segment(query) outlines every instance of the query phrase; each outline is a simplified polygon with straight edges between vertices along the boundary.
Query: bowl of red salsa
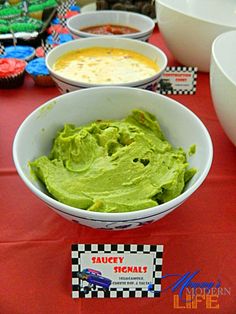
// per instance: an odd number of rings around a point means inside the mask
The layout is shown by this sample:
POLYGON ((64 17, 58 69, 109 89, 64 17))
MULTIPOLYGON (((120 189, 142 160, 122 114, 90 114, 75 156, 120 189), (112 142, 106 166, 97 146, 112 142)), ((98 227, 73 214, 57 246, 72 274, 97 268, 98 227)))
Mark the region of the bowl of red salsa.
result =
POLYGON ((103 35, 135 39, 147 42, 152 33, 155 25, 154 21, 150 18, 144 15, 136 13, 123 11, 109 11, 107 10, 105 11, 85 12, 71 18, 67 21, 67 26, 72 35, 76 38, 83 38, 105 36, 103 35))
POLYGON ((135 33, 139 32, 139 30, 128 26, 118 25, 113 24, 109 23, 111 24, 105 24, 87 27, 81 29, 81 31, 86 32, 93 34, 102 35, 122 35, 135 33))

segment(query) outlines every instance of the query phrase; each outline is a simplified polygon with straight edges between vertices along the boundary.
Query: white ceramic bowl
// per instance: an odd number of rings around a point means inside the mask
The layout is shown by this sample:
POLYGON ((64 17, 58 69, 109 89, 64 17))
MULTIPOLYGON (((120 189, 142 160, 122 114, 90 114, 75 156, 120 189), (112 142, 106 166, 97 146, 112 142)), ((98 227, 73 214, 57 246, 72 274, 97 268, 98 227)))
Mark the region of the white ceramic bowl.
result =
POLYGON ((201 71, 209 72, 211 49, 212 42, 218 35, 224 32, 236 29, 236 0, 156 0, 156 8, 157 20, 161 34, 162 34, 168 47, 178 61, 184 65, 197 67, 201 71))
POLYGON ((169 98, 159 94, 139 89, 123 87, 100 87, 91 88, 63 95, 49 101, 30 114, 19 128, 15 137, 13 147, 13 156, 16 168, 20 176, 31 191, 63 217, 93 228, 112 229, 126 229, 135 228, 160 219, 172 211, 186 200, 200 185, 206 177, 211 165, 213 153, 211 140, 207 130, 197 116, 181 104, 169 98), (187 151, 192 144, 196 144, 197 148, 196 154, 189 158, 190 166, 199 170, 187 185, 185 190, 181 195, 174 199, 158 206, 138 211, 122 213, 111 213, 93 212, 71 207, 59 202, 48 195, 42 185, 31 177, 28 162, 42 155, 47 155, 51 149, 52 141, 58 130, 66 123, 81 125, 99 119, 120 119, 125 117, 136 107, 150 112, 156 116, 167 139, 176 147, 182 147, 187 151))
POLYGON ((139 40, 143 41, 147 41, 152 34, 155 25, 154 21, 150 18, 144 15, 136 13, 122 11, 107 10, 103 11, 88 12, 83 13, 70 18, 67 22, 67 26, 72 35, 76 38, 101 37, 101 35, 92 34, 87 32, 81 31, 80 29, 93 26, 111 24, 126 26, 128 26, 139 30, 139 32, 129 34, 121 35, 115 35, 116 37, 125 38, 130 38, 139 40))
POLYGON ((212 46, 212 52, 210 72, 210 80, 211 92, 215 109, 218 117, 223 128, 229 138, 234 144, 236 147, 236 68, 235 64, 236 56, 236 31, 233 31, 222 34, 215 39, 212 46))
POLYGON ((85 83, 70 79, 65 78, 53 70, 53 66, 57 59, 61 56, 68 52, 82 48, 95 47, 104 47, 119 48, 134 51, 143 55, 147 57, 156 63, 157 63, 160 69, 155 75, 150 77, 146 79, 133 82, 121 84, 115 84, 118 85, 142 88, 155 91, 157 87, 158 82, 167 65, 167 58, 165 54, 158 48, 150 44, 141 41, 124 38, 109 37, 105 36, 103 37, 80 39, 74 40, 64 44, 58 46, 51 50, 46 56, 46 64, 53 79, 61 92, 64 93, 74 91, 80 89, 97 86, 101 86, 103 85, 85 83))

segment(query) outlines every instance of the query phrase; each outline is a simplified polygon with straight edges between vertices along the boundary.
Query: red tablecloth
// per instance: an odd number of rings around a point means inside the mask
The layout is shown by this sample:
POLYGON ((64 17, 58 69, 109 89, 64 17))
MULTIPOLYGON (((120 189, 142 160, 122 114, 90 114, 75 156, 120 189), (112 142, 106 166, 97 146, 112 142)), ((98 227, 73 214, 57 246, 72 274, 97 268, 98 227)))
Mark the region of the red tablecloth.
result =
MULTIPOLYGON (((0 314, 26 314, 123 313, 183 313, 191 311, 198 313, 236 313, 236 266, 236 149, 224 133, 215 114, 210 93, 208 74, 199 73, 196 95, 172 96, 196 113, 207 127, 212 137, 214 148, 214 159, 211 170, 205 182, 183 205, 160 221, 141 228, 128 231, 107 231, 95 230, 64 220, 45 205, 28 190, 16 173, 12 160, 12 143, 16 130, 29 113, 43 103, 60 94, 56 88, 43 88, 35 87, 33 81, 27 76, 23 88, 6 91, 0 90, 0 203, 1 207, 0 222, 0 314), (203 300, 196 305, 197 309, 190 309, 180 302, 174 303, 174 293, 170 291, 163 292, 160 298, 150 299, 85 299, 80 300, 71 298, 71 243, 121 243, 164 244, 163 267, 163 275, 173 273, 183 274, 200 270, 195 281, 201 282, 220 281, 223 295, 209 303, 203 300)), ((151 39, 151 43, 160 47, 166 52, 169 59, 169 65, 177 64, 163 42, 157 29, 151 39)), ((168 283, 162 279, 163 288, 168 283)))

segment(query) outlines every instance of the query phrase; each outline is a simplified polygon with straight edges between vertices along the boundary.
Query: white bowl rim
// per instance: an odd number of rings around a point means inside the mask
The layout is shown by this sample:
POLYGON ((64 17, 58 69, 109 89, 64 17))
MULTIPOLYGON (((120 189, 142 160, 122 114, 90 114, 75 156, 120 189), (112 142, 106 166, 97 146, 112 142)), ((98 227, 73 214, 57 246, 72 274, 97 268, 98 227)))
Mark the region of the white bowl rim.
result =
MULTIPOLYGON (((115 36, 121 38, 135 38, 136 40, 136 37, 141 38, 146 36, 150 34, 150 36, 155 26, 155 22, 149 17, 139 13, 125 11, 111 10, 98 10, 100 11, 90 12, 85 12, 81 13, 78 15, 73 16, 67 20, 67 26, 71 32, 75 35, 79 36, 81 34, 82 36, 93 37, 101 37, 101 35, 97 34, 92 34, 79 30, 75 30, 72 26, 71 28, 70 23, 74 20, 79 19, 80 16, 93 15, 100 15, 104 16, 104 14, 107 15, 115 14, 122 15, 129 15, 145 20, 150 23, 150 27, 144 30, 141 30, 138 32, 130 34, 116 35, 115 36)), ((106 35, 107 37, 109 36, 113 36, 115 35, 106 35)))
POLYGON ((222 23, 223 22, 215 22, 202 17, 196 16, 187 12, 181 10, 175 7, 170 5, 170 4, 165 3, 165 0, 156 0, 156 3, 161 5, 165 7, 181 14, 194 19, 208 23, 213 25, 222 26, 230 28, 235 29, 236 25, 234 26, 222 23))
POLYGON ((131 38, 130 34, 116 35, 102 35, 89 33, 80 31, 76 31, 68 26, 67 26, 71 33, 72 34, 78 37, 81 36, 80 38, 82 39, 85 38, 96 38, 104 36, 113 38, 114 37, 123 38, 127 38, 131 39, 140 40, 143 38, 150 37, 152 33, 152 30, 144 33, 145 32, 140 33, 142 32, 133 33, 133 35, 131 38))
MULTIPOLYGON (((69 84, 76 87, 83 87, 87 88, 94 87, 119 86, 125 86, 130 87, 130 86, 134 87, 144 85, 152 82, 156 80, 164 71, 167 65, 168 61, 166 54, 159 48, 155 46, 148 43, 136 40, 129 38, 121 38, 109 36, 104 35, 106 36, 94 37, 82 38, 71 41, 55 47, 46 55, 45 62, 48 69, 52 76, 58 78, 61 82, 69 84), (137 46, 141 46, 155 50, 163 59, 163 67, 154 75, 142 80, 133 81, 128 83, 110 84, 91 84, 66 78, 59 74, 55 72, 52 68, 48 63, 48 60, 51 54, 52 54, 57 50, 61 49, 62 46, 69 46, 73 43, 78 42, 79 44, 82 40, 83 42, 90 41, 96 41, 100 39, 104 39, 105 41, 124 42, 137 44, 137 46)), ((127 50, 133 51, 128 46, 127 50)), ((69 52, 68 50, 65 54, 69 52)), ((100 44, 95 44, 98 45, 100 44)), ((125 49, 127 48, 122 48, 125 49)))
POLYGON ((228 75, 219 61, 217 57, 216 50, 216 45, 218 41, 222 40, 222 38, 229 36, 234 34, 236 39, 236 30, 233 31, 225 32, 216 37, 212 44, 212 57, 216 64, 219 69, 224 76, 236 87, 236 81, 235 81, 228 75))
MULTIPOLYGON (((44 193, 33 185, 31 181, 22 171, 17 158, 17 152, 16 148, 17 144, 17 140, 24 126, 31 118, 34 115, 53 101, 68 97, 69 94, 63 94, 47 101, 47 102, 38 107, 27 116, 18 129, 15 135, 12 152, 15 166, 19 175, 29 189, 42 200, 50 206, 59 211, 65 214, 80 218, 82 219, 100 221, 118 221, 127 221, 147 218, 158 215, 171 210, 183 203, 203 182, 209 172, 213 158, 213 145, 208 130, 200 119, 189 109, 180 103, 166 96, 159 94, 155 94, 157 98, 168 98, 170 102, 174 103, 190 114, 198 121, 200 126, 206 137, 208 143, 209 153, 207 163, 203 172, 194 184, 177 197, 163 204, 140 210, 125 212, 113 213, 95 212, 73 207, 60 202, 44 193), (61 210, 62 206, 65 210, 61 210)), ((130 90, 144 93, 145 94, 154 93, 150 91, 137 89, 131 87, 110 86, 106 87, 94 87, 90 89, 96 90, 103 89, 130 90)), ((86 93, 87 89, 82 90, 78 90, 70 93, 86 93)))

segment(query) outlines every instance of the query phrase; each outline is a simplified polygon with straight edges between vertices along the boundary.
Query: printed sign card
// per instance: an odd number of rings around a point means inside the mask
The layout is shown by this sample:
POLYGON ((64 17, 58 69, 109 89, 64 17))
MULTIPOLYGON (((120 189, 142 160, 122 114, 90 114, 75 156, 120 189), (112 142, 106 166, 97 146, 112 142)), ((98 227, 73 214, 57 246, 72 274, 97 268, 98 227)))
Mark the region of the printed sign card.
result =
POLYGON ((115 298, 120 297, 124 298, 137 297, 159 297, 161 289, 162 263, 163 245, 150 245, 128 244, 72 244, 72 298, 115 298))
POLYGON ((176 94, 191 95, 195 94, 196 90, 197 78, 197 67, 167 67, 164 73, 162 74, 161 79, 158 85, 157 91, 161 94, 176 94))

